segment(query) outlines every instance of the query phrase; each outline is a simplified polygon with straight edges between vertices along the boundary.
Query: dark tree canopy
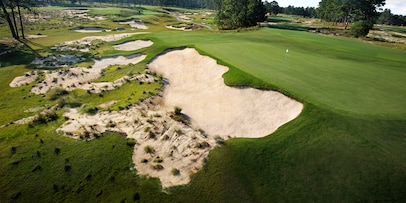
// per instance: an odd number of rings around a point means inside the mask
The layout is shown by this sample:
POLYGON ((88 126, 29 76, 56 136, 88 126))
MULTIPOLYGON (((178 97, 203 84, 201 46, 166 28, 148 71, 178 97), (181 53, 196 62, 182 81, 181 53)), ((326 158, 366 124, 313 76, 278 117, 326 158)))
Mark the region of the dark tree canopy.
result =
POLYGON ((356 37, 360 36, 364 36, 368 34, 369 30, 372 29, 374 23, 379 15, 377 9, 385 5, 385 0, 362 0, 364 1, 356 0, 323 0, 319 3, 319 7, 317 10, 318 16, 323 20, 336 23, 340 22, 345 24, 347 29, 347 25, 351 22, 355 22, 351 29, 351 33, 356 37))
POLYGON ((215 20, 220 30, 221 29, 233 29, 247 27, 255 26, 259 22, 265 21, 265 17, 266 11, 264 4, 261 0, 216 0, 217 15, 215 20))

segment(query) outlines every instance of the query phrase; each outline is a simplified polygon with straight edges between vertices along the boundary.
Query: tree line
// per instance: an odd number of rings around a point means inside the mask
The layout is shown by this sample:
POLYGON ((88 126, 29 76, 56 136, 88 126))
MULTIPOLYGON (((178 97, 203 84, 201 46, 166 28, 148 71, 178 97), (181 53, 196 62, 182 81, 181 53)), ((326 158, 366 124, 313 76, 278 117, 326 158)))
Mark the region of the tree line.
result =
POLYGON ((141 5, 161 6, 170 7, 175 7, 196 9, 201 8, 213 8, 213 0, 32 0, 39 5, 67 5, 72 4, 76 5, 95 4, 110 4, 125 7, 141 5))
POLYGON ((383 24, 394 25, 405 25, 406 17, 399 15, 394 15, 387 9, 381 13, 376 10, 385 5, 385 0, 367 0, 363 1, 355 0, 321 0, 317 9, 313 7, 298 7, 290 6, 281 8, 275 0, 271 2, 259 0, 0 0, 0 5, 1 9, 0 16, 5 19, 10 29, 12 36, 16 39, 24 38, 24 29, 21 15, 21 9, 30 10, 33 6, 38 5, 82 4, 83 3, 89 4, 98 3, 115 4, 118 6, 136 7, 136 5, 169 6, 185 8, 200 8, 215 9, 217 12, 215 21, 220 29, 233 29, 254 26, 259 22, 266 21, 266 14, 275 15, 281 13, 306 17, 317 17, 326 22, 339 23, 345 24, 345 30, 352 23, 350 33, 357 37, 366 35, 376 22, 383 24))

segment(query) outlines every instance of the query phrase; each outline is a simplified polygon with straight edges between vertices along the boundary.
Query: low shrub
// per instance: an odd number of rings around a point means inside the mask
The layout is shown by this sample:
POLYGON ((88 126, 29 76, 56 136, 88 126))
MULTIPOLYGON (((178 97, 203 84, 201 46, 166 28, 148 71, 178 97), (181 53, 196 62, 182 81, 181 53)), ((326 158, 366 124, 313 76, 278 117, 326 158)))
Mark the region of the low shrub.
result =
POLYGON ((150 154, 155 153, 155 150, 153 146, 148 145, 144 147, 144 152, 150 154))
POLYGON ((67 93, 69 92, 64 89, 60 87, 55 87, 48 91, 47 96, 50 100, 55 100, 59 98, 61 96, 69 94, 67 93))
POLYGON ((174 168, 171 170, 171 174, 175 176, 181 175, 180 174, 180 170, 175 168, 174 168))
POLYGON ((128 138, 127 137, 126 142, 127 145, 132 147, 137 143, 135 139, 133 138, 128 138))
POLYGON ((155 170, 162 170, 165 168, 160 164, 155 164, 157 165, 152 165, 152 168, 155 170))

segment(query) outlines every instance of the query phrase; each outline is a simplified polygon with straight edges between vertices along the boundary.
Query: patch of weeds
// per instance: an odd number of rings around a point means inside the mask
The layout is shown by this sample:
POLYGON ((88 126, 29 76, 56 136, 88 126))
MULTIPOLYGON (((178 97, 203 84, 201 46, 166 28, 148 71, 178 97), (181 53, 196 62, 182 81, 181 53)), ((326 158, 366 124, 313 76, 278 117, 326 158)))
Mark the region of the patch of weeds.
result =
POLYGON ((148 135, 149 138, 151 139, 155 139, 156 138, 156 134, 154 132, 150 131, 148 135))
POLYGON ((156 153, 155 152, 155 150, 153 146, 149 145, 148 145, 144 147, 144 152, 150 154, 156 153))
POLYGON ((175 168, 174 167, 171 171, 171 174, 174 176, 176 176, 180 175, 180 170, 175 168))
POLYGON ((114 128, 116 125, 116 123, 111 120, 106 124, 107 129, 108 128, 114 128))
POLYGON ((177 133, 177 135, 182 136, 180 135, 184 135, 184 133, 181 129, 177 129, 176 128, 175 133, 177 133))
POLYGON ((149 126, 145 128, 144 131, 145 132, 150 132, 151 128, 149 126))
POLYGON ((175 105, 174 110, 175 115, 181 115, 182 108, 181 108, 177 106, 176 107, 175 105))
POLYGON ((155 164, 157 165, 152 165, 152 169, 157 170, 162 170, 165 168, 160 164, 155 164))
POLYGON ((80 100, 76 98, 72 97, 69 97, 65 98, 60 98, 57 103, 59 108, 61 108, 65 106, 68 106, 70 108, 76 108, 81 106, 82 104, 80 100))
POLYGON ((218 135, 217 134, 214 138, 217 144, 222 145, 226 144, 225 143, 224 139, 218 135))
POLYGON ((32 121, 32 124, 45 124, 47 123, 58 119, 58 116, 55 109, 51 110, 48 110, 40 113, 36 115, 32 121))
POLYGON ((195 147, 198 148, 202 149, 210 147, 210 144, 208 142, 204 141, 200 142, 196 142, 195 144, 195 147))
POLYGON ((154 159, 154 161, 152 162, 158 163, 162 163, 163 162, 163 158, 158 156, 154 159))
POLYGON ((55 87, 48 91, 47 96, 49 99, 50 100, 55 100, 59 98, 61 96, 69 94, 67 93, 69 92, 64 89, 60 87, 55 87))
POLYGON ((165 135, 160 139, 165 140, 169 140, 169 136, 167 135, 165 135))
POLYGON ((91 106, 87 104, 86 104, 82 106, 81 111, 84 113, 92 115, 96 114, 99 110, 99 108, 97 107, 91 106))
POLYGON ((137 142, 134 138, 127 138, 126 140, 126 144, 129 146, 133 147, 137 142))

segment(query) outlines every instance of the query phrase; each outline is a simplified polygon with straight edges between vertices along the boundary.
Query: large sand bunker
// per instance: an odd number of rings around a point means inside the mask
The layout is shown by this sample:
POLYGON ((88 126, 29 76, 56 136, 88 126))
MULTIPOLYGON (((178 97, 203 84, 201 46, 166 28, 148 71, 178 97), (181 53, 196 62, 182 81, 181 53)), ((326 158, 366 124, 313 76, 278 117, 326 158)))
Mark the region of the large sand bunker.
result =
POLYGON ((196 128, 200 128, 212 135, 227 135, 233 137, 263 137, 273 132, 280 126, 297 117, 303 108, 302 104, 279 93, 274 91, 263 91, 251 88, 236 88, 225 86, 222 76, 228 69, 228 67, 217 65, 216 61, 206 56, 202 56, 195 49, 187 49, 183 50, 173 51, 160 56, 149 65, 150 69, 164 75, 164 77, 168 79, 169 83, 164 91, 164 100, 162 105, 171 109, 175 106, 179 106, 183 108, 183 112, 191 118, 192 123, 196 128))

